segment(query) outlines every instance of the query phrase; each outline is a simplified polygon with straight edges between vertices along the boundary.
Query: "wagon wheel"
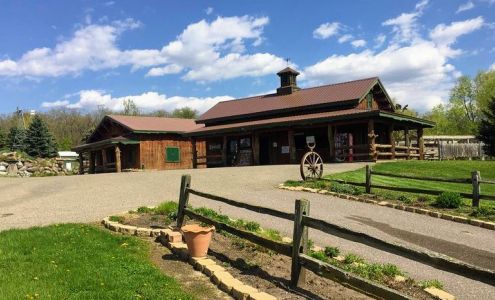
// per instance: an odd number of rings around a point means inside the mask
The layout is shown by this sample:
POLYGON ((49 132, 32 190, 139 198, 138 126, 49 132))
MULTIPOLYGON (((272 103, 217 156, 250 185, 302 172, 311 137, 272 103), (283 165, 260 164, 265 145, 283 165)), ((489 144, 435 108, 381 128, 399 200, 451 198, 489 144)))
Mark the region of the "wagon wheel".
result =
POLYGON ((336 151, 335 157, 335 161, 338 162, 344 162, 346 159, 347 154, 346 154, 344 150, 340 150, 336 151))
POLYGON ((318 153, 312 151, 306 153, 303 157, 301 161, 300 168, 300 173, 303 180, 312 179, 318 179, 322 177, 323 171, 323 161, 321 157, 318 153))

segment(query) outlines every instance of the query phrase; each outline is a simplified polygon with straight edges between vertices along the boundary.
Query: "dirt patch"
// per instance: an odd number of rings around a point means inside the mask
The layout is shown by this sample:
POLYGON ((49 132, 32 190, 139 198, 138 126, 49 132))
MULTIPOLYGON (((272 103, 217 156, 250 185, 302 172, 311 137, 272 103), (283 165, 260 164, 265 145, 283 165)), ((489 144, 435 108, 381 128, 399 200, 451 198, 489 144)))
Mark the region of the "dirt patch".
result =
POLYGON ((152 239, 145 239, 149 240, 151 245, 150 256, 151 261, 164 273, 169 276, 174 277, 181 285, 184 291, 194 296, 195 299, 203 300, 220 299, 233 299, 228 295, 220 290, 202 273, 194 270, 192 266, 185 262, 180 260, 178 257, 171 253, 169 249, 156 242, 152 239))
POLYGON ((120 216, 122 219, 118 222, 123 224, 128 225, 139 227, 158 228, 167 228, 172 222, 167 216, 148 213, 131 213, 120 216))

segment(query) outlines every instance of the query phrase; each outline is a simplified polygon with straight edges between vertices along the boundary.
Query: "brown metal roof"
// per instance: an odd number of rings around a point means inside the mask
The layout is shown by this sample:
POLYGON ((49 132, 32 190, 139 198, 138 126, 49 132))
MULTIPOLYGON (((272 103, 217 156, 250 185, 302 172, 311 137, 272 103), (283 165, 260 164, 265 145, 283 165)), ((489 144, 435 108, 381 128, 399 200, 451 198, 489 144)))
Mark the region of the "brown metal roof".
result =
POLYGON ((226 118, 236 116, 249 115, 264 112, 282 110, 303 107, 309 107, 313 105, 319 105, 359 99, 375 84, 378 78, 376 77, 359 80, 309 88, 299 90, 287 95, 269 94, 246 98, 220 102, 202 115, 197 121, 202 122, 209 120, 226 118))
POLYGON ((110 115, 106 116, 121 124, 125 127, 132 131, 166 132, 180 133, 197 129, 203 127, 204 125, 195 123, 195 120, 191 119, 171 118, 159 117, 137 116, 114 115, 110 115))
POLYGON ((272 118, 259 120, 242 122, 211 126, 200 128, 189 132, 185 135, 194 136, 199 136, 205 134, 234 130, 249 129, 259 127, 264 127, 280 125, 292 124, 300 122, 310 122, 320 120, 329 121, 329 119, 337 119, 340 117, 356 117, 363 114, 374 114, 379 113, 379 110, 365 110, 354 108, 335 111, 307 114, 293 115, 294 116, 272 118))

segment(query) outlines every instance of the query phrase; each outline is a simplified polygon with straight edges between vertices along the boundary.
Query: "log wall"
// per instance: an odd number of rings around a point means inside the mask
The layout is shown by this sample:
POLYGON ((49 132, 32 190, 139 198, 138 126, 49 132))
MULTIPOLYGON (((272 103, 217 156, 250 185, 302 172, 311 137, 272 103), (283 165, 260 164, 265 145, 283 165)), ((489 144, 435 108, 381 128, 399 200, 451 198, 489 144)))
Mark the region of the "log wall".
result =
MULTIPOLYGON (((146 169, 168 170, 169 169, 184 169, 193 167, 192 162, 193 157, 192 150, 192 145, 190 139, 176 135, 169 134, 167 135, 146 135, 140 136, 140 164, 146 169), (178 147, 180 150, 180 162, 166 162, 166 147, 178 147)), ((196 145, 197 155, 202 156, 206 154, 205 142, 202 140, 197 140, 196 145)), ((202 168, 205 166, 198 166, 198 168, 202 168)))

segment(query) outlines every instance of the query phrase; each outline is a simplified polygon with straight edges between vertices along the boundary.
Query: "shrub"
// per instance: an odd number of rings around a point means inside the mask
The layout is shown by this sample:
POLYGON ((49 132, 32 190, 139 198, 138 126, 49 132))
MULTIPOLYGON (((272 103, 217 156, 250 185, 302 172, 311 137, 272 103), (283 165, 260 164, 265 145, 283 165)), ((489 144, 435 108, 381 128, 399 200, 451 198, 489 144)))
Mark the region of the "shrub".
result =
POLYGON ((145 206, 142 206, 138 208, 137 211, 139 213, 150 213, 154 210, 153 209, 145 206))
POLYGON ((490 208, 485 206, 480 206, 482 207, 476 208, 472 211, 474 212, 471 212, 470 216, 477 217, 487 217, 493 215, 495 215, 495 210, 494 208, 490 208))
POLYGON ((338 247, 333 247, 327 246, 326 248, 325 246, 324 252, 326 256, 333 258, 333 257, 337 257, 340 253, 340 251, 338 247))
POLYGON ((178 205, 177 203, 172 201, 167 201, 169 202, 164 202, 158 205, 154 210, 154 211, 156 214, 165 215, 169 215, 172 213, 176 213, 178 210, 178 205))
POLYGON ((419 282, 420 287, 424 289, 424 288, 433 287, 440 289, 444 288, 443 287, 443 283, 436 279, 432 279, 434 280, 424 280, 419 282))
POLYGON ((338 193, 346 194, 357 195, 361 194, 361 191, 356 187, 348 184, 332 183, 330 189, 332 191, 338 193))
POLYGON ((358 263, 363 263, 364 261, 365 260, 361 257, 355 254, 350 253, 345 256, 344 263, 349 264, 351 264, 355 262, 358 263))
POLYGON ((459 193, 451 192, 444 192, 438 196, 435 201, 434 205, 443 208, 458 208, 460 207, 462 203, 462 199, 459 193))

